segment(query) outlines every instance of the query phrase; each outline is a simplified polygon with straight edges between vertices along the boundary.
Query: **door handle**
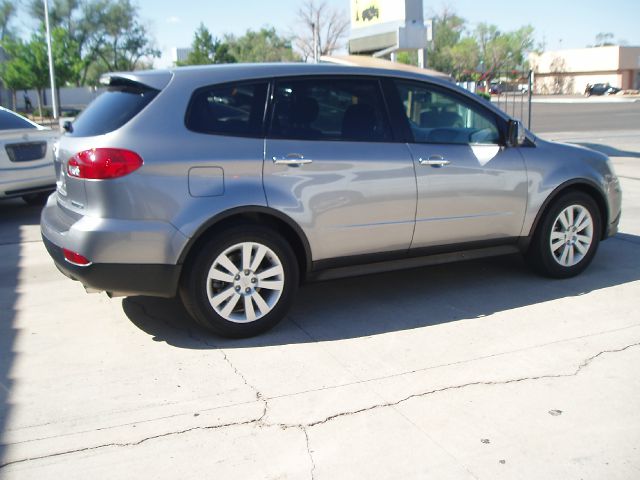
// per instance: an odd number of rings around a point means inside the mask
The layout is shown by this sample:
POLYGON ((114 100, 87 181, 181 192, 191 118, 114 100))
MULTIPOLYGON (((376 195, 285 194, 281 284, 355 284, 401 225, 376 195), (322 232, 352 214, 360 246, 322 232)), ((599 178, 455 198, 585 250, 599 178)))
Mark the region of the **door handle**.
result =
POLYGON ((419 158, 418 160, 421 165, 427 165, 431 166, 435 168, 439 168, 450 164, 451 162, 448 160, 444 159, 444 157, 440 155, 432 155, 427 159, 419 158))
POLYGON ((284 156, 279 157, 275 156, 272 157, 274 164, 279 165, 295 166, 299 166, 312 163, 311 159, 306 158, 301 154, 291 153, 284 156))

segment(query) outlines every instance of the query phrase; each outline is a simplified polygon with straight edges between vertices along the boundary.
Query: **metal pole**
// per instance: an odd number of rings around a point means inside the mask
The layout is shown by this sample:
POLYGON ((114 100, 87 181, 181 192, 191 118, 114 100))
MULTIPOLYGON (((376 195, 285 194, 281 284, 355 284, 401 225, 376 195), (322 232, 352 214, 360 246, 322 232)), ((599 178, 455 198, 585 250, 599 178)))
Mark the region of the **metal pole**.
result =
POLYGON ((54 119, 58 119, 57 96, 55 81, 54 66, 53 62, 50 29, 49 25, 48 4, 48 0, 44 0, 45 21, 47 41, 48 56, 49 66, 49 70, 51 86, 51 95, 53 111, 53 115, 54 119))
POLYGON ((319 60, 319 46, 317 30, 317 25, 314 21, 314 23, 312 23, 313 45, 313 62, 318 64, 319 60))
POLYGON ((528 124, 527 128, 530 130, 531 129, 532 107, 533 74, 532 70, 529 70, 528 87, 528 124))

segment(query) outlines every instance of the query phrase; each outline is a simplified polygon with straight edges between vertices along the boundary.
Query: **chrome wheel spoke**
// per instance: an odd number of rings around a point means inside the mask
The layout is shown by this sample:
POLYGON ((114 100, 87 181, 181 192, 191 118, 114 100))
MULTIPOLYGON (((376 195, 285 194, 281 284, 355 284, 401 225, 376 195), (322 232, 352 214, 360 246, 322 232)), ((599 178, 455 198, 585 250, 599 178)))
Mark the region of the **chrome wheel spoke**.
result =
POLYGON ((577 225, 576 230, 577 232, 581 232, 589 227, 591 227, 592 223, 590 218, 587 218, 577 225))
POLYGON ((261 314, 266 314, 270 309, 269 305, 267 304, 259 292, 255 292, 252 297, 258 308, 261 314))
POLYGON ((284 285, 283 281, 275 280, 277 281, 261 281, 258 283, 258 287, 267 289, 272 290, 282 290, 282 289, 284 285))
POLYGON ((552 232, 551 237, 551 248, 553 252, 556 252, 561 246, 565 244, 565 235, 559 232, 552 232))
POLYGON ((575 247, 581 255, 586 255, 586 254, 588 251, 589 244, 584 244, 579 241, 576 241, 575 246, 575 247))
POLYGON ((260 280, 264 280, 273 277, 277 275, 283 275, 283 271, 282 267, 278 265, 269 269, 264 271, 257 274, 257 278, 260 280))
POLYGON ((590 245, 592 241, 592 237, 591 236, 581 235, 577 235, 576 237, 576 241, 586 245, 587 246, 589 246, 590 245))
POLYGON ((239 271, 239 270, 231 260, 223 253, 216 260, 215 264, 219 264, 226 268, 230 273, 236 275, 239 271))
POLYGON ((242 246, 242 268, 243 270, 247 270, 249 269, 251 264, 252 244, 248 243, 244 243, 242 246))
POLYGON ((231 297, 236 293, 233 287, 231 287, 214 296, 210 298, 210 302, 213 307, 215 308, 231 297))
POLYGON ((570 249, 569 245, 565 245, 561 255, 560 260, 559 260, 561 264, 566 266, 567 264, 567 260, 569 253, 569 249, 570 249))
POLYGON ((568 223, 569 226, 573 226, 574 224, 574 208, 573 206, 566 209, 566 219, 568 223))
POLYGON ((233 283, 234 279, 234 275, 216 269, 214 264, 209 271, 208 276, 208 280, 216 280, 229 283, 233 283))
POLYGON ((265 256, 267 252, 267 248, 263 245, 259 245, 255 256, 253 259, 249 268, 253 271, 255 272, 261 263, 265 256))
POLYGON ((562 211, 564 212, 561 212, 557 220, 558 221, 559 220, 564 230, 568 230, 570 228, 570 224, 568 220, 568 215, 566 210, 562 211))
POLYGON ((236 306, 241 296, 242 295, 240 295, 234 291, 232 297, 227 303, 221 312, 222 315, 227 316, 231 314, 233 310, 236 306))
POLYGON ((255 310, 253 305, 252 296, 248 295, 244 297, 244 305, 245 313, 247 321, 254 321, 256 318, 255 310))

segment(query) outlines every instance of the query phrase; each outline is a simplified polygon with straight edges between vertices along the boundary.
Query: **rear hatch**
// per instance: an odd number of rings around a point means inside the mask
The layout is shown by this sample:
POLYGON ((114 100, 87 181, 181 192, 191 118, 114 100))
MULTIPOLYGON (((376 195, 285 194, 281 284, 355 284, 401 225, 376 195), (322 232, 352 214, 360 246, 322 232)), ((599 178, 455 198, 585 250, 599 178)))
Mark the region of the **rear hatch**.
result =
POLYGON ((101 181, 93 179, 78 178, 70 174, 69 161, 83 152, 89 152, 94 149, 108 147, 109 136, 126 124, 144 110, 170 81, 171 73, 163 71, 124 73, 108 74, 102 77, 101 81, 108 89, 89 104, 61 138, 55 156, 55 164, 58 202, 67 209, 80 214, 86 214, 90 206, 87 201, 86 182, 101 181))

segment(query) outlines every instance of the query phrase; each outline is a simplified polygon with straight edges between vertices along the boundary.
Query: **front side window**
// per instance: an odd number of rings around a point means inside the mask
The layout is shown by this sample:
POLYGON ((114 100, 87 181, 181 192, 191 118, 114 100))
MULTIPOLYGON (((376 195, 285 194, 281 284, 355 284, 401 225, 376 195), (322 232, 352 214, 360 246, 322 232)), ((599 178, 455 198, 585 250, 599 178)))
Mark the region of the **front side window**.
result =
POLYGON ((474 144, 500 144, 500 134, 495 120, 492 115, 478 106, 474 106, 461 98, 445 92, 441 89, 427 85, 401 81, 396 81, 396 86, 402 102, 403 110, 408 120, 415 143, 474 144))
POLYGON ((308 140, 358 141, 380 142, 391 141, 391 135, 378 82, 372 79, 338 78, 316 78, 312 79, 288 79, 277 82, 274 94, 274 102, 270 133, 271 138, 278 138, 308 140))
POLYGON ((211 134, 241 136, 258 137, 262 135, 264 112, 268 82, 259 82, 257 83, 247 83, 216 85, 200 89, 195 92, 188 107, 185 121, 187 128, 195 132, 211 134))

